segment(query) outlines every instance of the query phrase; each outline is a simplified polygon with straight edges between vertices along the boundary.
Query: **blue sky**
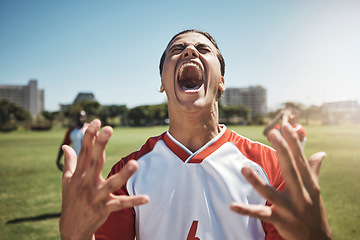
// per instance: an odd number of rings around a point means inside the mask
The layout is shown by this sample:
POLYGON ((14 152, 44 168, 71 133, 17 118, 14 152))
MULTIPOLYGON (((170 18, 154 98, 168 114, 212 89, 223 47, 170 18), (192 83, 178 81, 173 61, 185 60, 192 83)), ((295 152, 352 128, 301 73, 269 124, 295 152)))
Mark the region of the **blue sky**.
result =
POLYGON ((125 104, 129 107, 146 104, 156 104, 166 101, 166 95, 159 93, 160 81, 158 66, 160 57, 170 38, 179 31, 190 28, 195 28, 207 31, 215 38, 225 59, 226 65, 225 83, 227 87, 245 87, 253 85, 261 85, 268 90, 268 108, 273 109, 287 101, 301 102, 307 105, 321 105, 324 101, 337 100, 360 100, 360 1, 355 0, 271 1, 267 0, 243 1, 238 0, 230 1, 125 1, 78 1, 0 0, 0 84, 26 85, 30 79, 38 79, 39 87, 45 90, 45 109, 51 111, 58 110, 58 103, 71 103, 79 92, 93 92, 97 100, 102 104, 125 104))

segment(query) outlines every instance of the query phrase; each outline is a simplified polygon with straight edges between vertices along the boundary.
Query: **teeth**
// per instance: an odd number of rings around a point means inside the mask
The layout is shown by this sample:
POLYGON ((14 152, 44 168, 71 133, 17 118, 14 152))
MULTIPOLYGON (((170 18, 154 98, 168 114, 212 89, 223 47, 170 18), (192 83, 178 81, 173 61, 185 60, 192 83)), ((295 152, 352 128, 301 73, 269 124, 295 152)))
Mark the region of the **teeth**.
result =
POLYGON ((203 72, 199 64, 195 62, 186 62, 181 65, 179 69, 178 75, 178 79, 177 80, 179 85, 184 91, 193 90, 197 90, 202 86, 203 82, 203 72), (190 73, 186 73, 183 71, 186 71, 187 67, 191 67, 192 69, 190 73), (192 71, 197 71, 197 74, 192 71), (189 74, 195 74, 191 76, 189 74), (185 75, 185 76, 182 75, 186 74, 185 75))
POLYGON ((197 68, 198 72, 201 73, 201 69, 199 65, 197 63, 193 62, 187 62, 183 64, 180 66, 179 72, 179 76, 181 76, 185 67, 189 66, 193 66, 197 68))

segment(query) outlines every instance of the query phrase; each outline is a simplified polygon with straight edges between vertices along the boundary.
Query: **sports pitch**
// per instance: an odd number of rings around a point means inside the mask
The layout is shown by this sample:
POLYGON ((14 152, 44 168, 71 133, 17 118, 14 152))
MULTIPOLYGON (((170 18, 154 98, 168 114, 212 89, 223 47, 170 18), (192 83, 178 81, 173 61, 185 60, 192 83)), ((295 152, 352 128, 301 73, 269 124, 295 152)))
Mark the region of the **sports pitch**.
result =
MULTIPOLYGON (((23 130, 7 133, 0 133, 0 233, 1 239, 60 239, 58 231, 58 223, 61 205, 61 172, 57 169, 55 162, 59 147, 66 130, 59 127, 47 132, 34 132, 23 130)), ((360 167, 360 125, 349 126, 306 126, 308 138, 305 148, 306 157, 318 151, 324 151, 328 154, 322 165, 320 177, 320 184, 329 222, 335 239, 360 239, 360 177, 359 173, 360 167)), ((104 178, 113 164, 123 156, 138 149, 148 137, 157 135, 168 129, 164 127, 148 127, 146 128, 115 128, 113 137, 111 138, 106 151, 107 158, 103 173, 104 178)), ((269 144, 266 138, 262 136, 262 126, 229 126, 240 134, 254 140, 269 144)))

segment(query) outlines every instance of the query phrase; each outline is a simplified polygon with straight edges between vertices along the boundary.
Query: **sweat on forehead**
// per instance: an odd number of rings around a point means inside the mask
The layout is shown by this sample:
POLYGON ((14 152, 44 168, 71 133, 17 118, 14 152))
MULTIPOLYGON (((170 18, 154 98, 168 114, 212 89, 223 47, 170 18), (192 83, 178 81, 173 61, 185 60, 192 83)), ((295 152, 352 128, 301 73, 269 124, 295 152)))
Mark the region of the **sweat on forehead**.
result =
POLYGON ((218 51, 217 53, 217 57, 220 63, 221 73, 222 76, 224 76, 225 72, 225 62, 223 57, 215 41, 211 35, 209 33, 202 31, 194 29, 189 29, 191 30, 187 30, 180 32, 174 36, 173 37, 169 42, 161 57, 159 66, 160 74, 161 76, 162 74, 162 73, 164 62, 166 57, 166 53, 169 46, 181 35, 188 33, 197 33, 202 35, 206 37, 215 47, 218 51))

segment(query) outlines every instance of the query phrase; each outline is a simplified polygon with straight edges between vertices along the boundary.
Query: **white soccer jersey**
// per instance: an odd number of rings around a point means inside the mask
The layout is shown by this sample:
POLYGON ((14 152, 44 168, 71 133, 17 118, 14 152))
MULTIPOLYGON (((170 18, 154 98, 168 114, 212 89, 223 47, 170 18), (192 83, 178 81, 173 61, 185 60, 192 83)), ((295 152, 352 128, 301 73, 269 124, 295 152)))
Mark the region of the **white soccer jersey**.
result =
POLYGON ((104 225, 98 230, 97 239, 131 239, 131 234, 124 233, 126 226, 132 226, 131 231, 135 232, 137 240, 146 240, 151 239, 162 240, 213 240, 236 239, 264 239, 269 229, 273 231, 271 227, 263 225, 260 220, 237 214, 230 210, 230 204, 235 201, 244 203, 265 205, 266 202, 245 179, 240 172, 243 166, 250 166, 269 184, 280 186, 282 181, 275 152, 262 144, 253 142, 223 127, 218 136, 194 153, 189 150, 167 132, 157 137, 151 139, 138 151, 121 160, 113 169, 112 173, 118 172, 125 163, 131 159, 136 159, 139 164, 139 169, 127 182, 118 194, 126 194, 130 195, 143 194, 149 195, 151 201, 147 204, 138 206, 131 210, 120 211, 112 215, 104 225), (129 218, 133 219, 130 224, 126 222, 129 218))

